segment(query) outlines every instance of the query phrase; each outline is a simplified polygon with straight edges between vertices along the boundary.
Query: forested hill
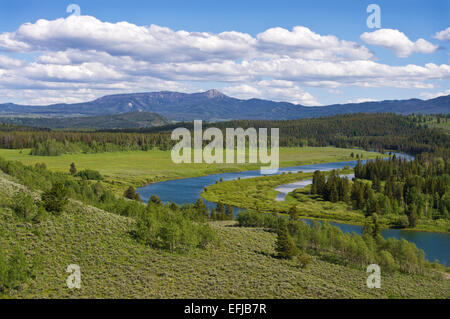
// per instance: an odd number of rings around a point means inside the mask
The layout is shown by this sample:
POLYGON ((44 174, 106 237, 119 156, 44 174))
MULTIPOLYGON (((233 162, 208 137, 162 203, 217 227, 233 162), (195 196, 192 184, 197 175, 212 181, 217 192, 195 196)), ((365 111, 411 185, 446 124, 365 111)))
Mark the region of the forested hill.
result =
POLYGON ((385 112, 392 112, 400 114, 410 114, 414 113, 431 114, 448 113, 450 109, 450 96, 444 96, 429 100, 413 99, 358 103, 354 104, 343 104, 315 107, 310 107, 284 102, 276 102, 268 100, 256 99, 243 100, 230 97, 216 90, 211 90, 206 92, 189 94, 174 92, 159 92, 110 95, 88 102, 73 104, 59 104, 44 106, 33 106, 10 104, 0 104, 0 115, 14 116, 28 114, 57 117, 72 116, 93 116, 109 114, 116 114, 130 112, 151 112, 163 115, 170 120, 181 121, 188 121, 198 119, 211 121, 243 119, 274 120, 283 120, 324 116, 329 116, 338 114, 364 112, 368 113, 385 112))
MULTIPOLYGON (((249 121, 245 120, 216 123, 205 123, 204 128, 215 126, 222 129, 242 127, 246 128, 253 127, 280 128, 280 146, 326 146, 331 145, 344 148, 351 148, 360 147, 367 150, 392 150, 413 154, 429 153, 446 158, 450 158, 450 137, 447 128, 449 116, 405 116, 393 114, 360 114, 340 115, 326 118, 304 119, 285 121, 249 121)), ((40 130, 28 128, 20 127, 15 131, 11 125, 6 124, 0 125, 0 147, 14 149, 32 148, 37 150, 42 149, 59 149, 58 153, 72 152, 76 149, 82 149, 86 152, 99 152, 111 150, 146 150, 157 147, 164 150, 170 149, 176 142, 170 139, 172 130, 178 127, 185 127, 192 130, 193 122, 188 122, 159 127, 140 129, 107 130, 94 132, 83 132, 40 130)))
MULTIPOLYGON (((373 114, 357 113, 318 118, 280 121, 250 120, 243 120, 215 123, 204 123, 204 128, 213 126, 222 129, 224 133, 226 128, 248 128, 252 127, 259 128, 280 128, 280 146, 323 146, 332 145, 345 148, 361 147, 368 150, 394 150, 412 154, 433 153, 448 157, 450 148, 450 138, 448 128, 450 121, 450 116, 446 115, 433 116, 413 115, 405 116, 392 113, 377 113, 373 114)), ((124 132, 169 134, 174 128, 183 127, 193 130, 193 122, 185 122, 160 127, 135 130, 120 130, 124 132)))
POLYGON ((33 118, 29 117, 7 118, 0 118, 0 122, 4 122, 17 125, 24 125, 34 127, 42 127, 54 129, 90 129, 94 130, 99 129, 119 129, 149 127, 159 126, 168 124, 169 122, 166 118, 158 114, 146 112, 131 112, 122 114, 97 116, 89 117, 75 117, 53 118, 33 118))

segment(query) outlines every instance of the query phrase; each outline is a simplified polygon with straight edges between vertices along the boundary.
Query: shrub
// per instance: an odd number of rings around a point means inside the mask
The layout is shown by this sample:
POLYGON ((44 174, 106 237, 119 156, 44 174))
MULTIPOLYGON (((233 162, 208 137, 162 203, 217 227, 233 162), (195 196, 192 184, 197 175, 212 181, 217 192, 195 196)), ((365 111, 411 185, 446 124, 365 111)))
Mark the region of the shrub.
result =
POLYGON ((239 226, 244 227, 264 227, 264 217, 262 213, 251 211, 242 211, 238 213, 237 219, 239 226))
POLYGON ((271 230, 278 229, 279 225, 280 218, 275 214, 263 214, 264 220, 264 228, 267 228, 271 230))
POLYGON ((68 202, 68 197, 67 190, 62 183, 56 182, 50 190, 43 193, 41 198, 44 208, 48 211, 54 213, 61 213, 67 204, 68 202))
POLYGON ((76 168, 75 163, 71 163, 69 171, 71 175, 75 175, 77 173, 77 169, 76 168))
POLYGON ((403 215, 397 218, 394 223, 396 227, 401 228, 407 228, 409 225, 409 221, 407 216, 403 215))
POLYGON ((43 170, 47 169, 47 167, 45 163, 36 163, 35 166, 36 169, 40 169, 43 170))
POLYGON ((302 268, 307 268, 308 266, 312 261, 312 259, 310 255, 309 255, 304 251, 303 251, 296 257, 296 261, 299 267, 302 268))
POLYGON ((266 228, 270 230, 274 230, 278 229, 279 221, 279 217, 274 214, 270 214, 262 213, 254 211, 240 211, 237 216, 237 220, 240 227, 261 227, 266 228))
POLYGON ((74 176, 80 177, 84 180, 103 180, 103 176, 97 171, 89 169, 87 169, 85 170, 80 171, 74 176))
POLYGON ((36 214, 36 207, 34 203, 34 201, 32 197, 26 194, 22 193, 18 193, 13 199, 13 203, 12 206, 13 210, 17 216, 27 221, 29 221, 33 219, 36 214))
POLYGON ((4 254, 0 254, 0 292, 4 292, 9 289, 15 289, 19 288, 20 284, 24 282, 28 277, 30 275, 28 267, 26 258, 24 254, 21 250, 17 248, 9 258, 5 258, 4 254))
POLYGON ((299 217, 299 213, 298 209, 295 205, 291 207, 289 211, 289 215, 292 220, 297 220, 299 217))
POLYGON ((150 205, 150 202, 155 204, 160 205, 162 203, 158 196, 156 195, 152 195, 149 202, 150 205))
POLYGON ((142 201, 140 196, 136 191, 134 187, 130 186, 124 193, 124 197, 129 199, 131 200, 142 201))
POLYGON ((389 271, 393 271, 397 268, 394 257, 392 255, 389 251, 385 250, 381 250, 377 259, 380 266, 383 270, 389 272, 389 271))
POLYGON ((33 218, 33 222, 38 223, 39 223, 45 220, 48 216, 48 214, 45 208, 41 202, 38 207, 36 215, 33 218))

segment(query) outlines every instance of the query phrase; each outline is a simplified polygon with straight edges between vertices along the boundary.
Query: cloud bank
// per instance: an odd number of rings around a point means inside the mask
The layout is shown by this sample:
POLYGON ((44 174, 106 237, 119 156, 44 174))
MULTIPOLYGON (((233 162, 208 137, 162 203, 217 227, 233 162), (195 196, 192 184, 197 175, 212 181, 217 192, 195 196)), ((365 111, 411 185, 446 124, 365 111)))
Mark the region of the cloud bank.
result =
MULTIPOLYGON (((193 92, 200 90, 196 83, 212 82, 221 84, 224 93, 241 98, 257 97, 309 105, 320 105, 320 100, 307 91, 311 87, 330 89, 353 86, 360 87, 434 88, 432 81, 448 80, 450 76, 450 66, 446 64, 436 64, 393 66, 380 63, 368 48, 355 42, 343 40, 333 35, 321 35, 303 26, 297 26, 290 30, 278 27, 268 29, 254 36, 236 31, 218 33, 178 31, 156 25, 140 26, 127 22, 109 23, 90 16, 71 16, 50 21, 42 19, 35 22, 23 24, 15 31, 0 34, 0 49, 5 53, 0 55, 0 91, 5 101, 11 98, 33 104, 83 101, 103 95, 115 93, 167 90, 193 92), (33 56, 32 60, 15 58, 18 53, 33 56)), ((437 46, 423 39, 413 42, 398 30, 383 29, 361 35, 361 39, 368 44, 382 46, 392 50, 398 57, 406 57, 415 52, 429 54, 437 50, 437 46)))

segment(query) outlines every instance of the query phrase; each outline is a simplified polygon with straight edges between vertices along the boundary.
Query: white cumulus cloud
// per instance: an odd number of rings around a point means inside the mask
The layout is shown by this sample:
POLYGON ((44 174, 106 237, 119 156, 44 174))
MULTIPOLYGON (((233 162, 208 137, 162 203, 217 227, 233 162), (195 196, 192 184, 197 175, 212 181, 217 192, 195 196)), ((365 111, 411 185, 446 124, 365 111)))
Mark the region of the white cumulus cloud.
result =
POLYGON ((437 97, 450 95, 450 89, 445 90, 440 92, 424 92, 420 94, 420 96, 426 99, 430 99, 437 98, 437 97))
POLYGON ((442 41, 450 41, 450 27, 446 28, 446 29, 436 33, 434 36, 434 38, 435 38, 442 41))
POLYGON ((254 98, 268 99, 276 101, 280 101, 289 102, 306 106, 317 106, 321 105, 314 96, 304 90, 293 82, 281 80, 263 80, 261 81, 249 84, 242 84, 223 88, 222 91, 227 94, 243 99, 254 98))
POLYGON ((361 39, 365 42, 371 45, 380 46, 392 50, 396 56, 403 58, 410 56, 413 52, 427 54, 435 52, 439 47, 423 39, 419 39, 414 42, 409 39, 404 33, 394 29, 380 29, 373 32, 366 32, 361 35, 361 39))
POLYGON ((354 42, 339 40, 336 36, 330 35, 325 36, 315 33, 308 28, 303 26, 296 26, 290 31, 280 27, 268 29, 264 32, 257 35, 258 45, 263 51, 274 51, 278 53, 295 57, 301 57, 315 59, 334 59, 334 58, 355 60, 364 59, 372 59, 373 55, 365 46, 358 45, 354 42))

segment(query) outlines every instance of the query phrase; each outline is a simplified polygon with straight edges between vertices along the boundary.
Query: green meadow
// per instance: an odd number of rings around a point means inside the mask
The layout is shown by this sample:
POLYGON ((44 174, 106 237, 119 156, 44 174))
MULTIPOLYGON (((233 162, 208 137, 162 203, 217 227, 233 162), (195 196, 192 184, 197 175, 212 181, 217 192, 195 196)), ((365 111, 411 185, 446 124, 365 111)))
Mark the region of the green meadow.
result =
POLYGON ((268 213, 274 212, 283 213, 287 213, 292 206, 296 206, 299 210, 300 216, 304 217, 362 225, 365 218, 363 212, 350 210, 347 204, 341 202, 335 203, 324 201, 316 196, 309 196, 309 186, 300 193, 300 190, 289 193, 285 201, 275 201, 278 192, 274 190, 278 186, 308 179, 312 179, 313 173, 293 173, 274 176, 269 176, 229 181, 223 182, 209 186, 201 195, 205 199, 212 202, 222 202, 237 207, 268 213))
MULTIPOLYGON (((147 184, 166 180, 201 176, 226 172, 234 172, 261 168, 261 164, 198 164, 190 163, 174 164, 171 158, 171 152, 158 150, 83 154, 67 154, 59 156, 38 156, 30 155, 30 149, 17 150, 0 149, 0 156, 7 160, 19 161, 27 165, 33 165, 37 163, 45 163, 48 169, 60 172, 68 172, 71 162, 75 163, 78 170, 91 169, 99 171, 105 178, 105 183, 120 195, 130 184, 137 187, 147 184)), ((280 166, 282 167, 352 160, 351 153, 360 154, 365 159, 374 158, 382 154, 360 150, 344 149, 332 147, 304 147, 302 148, 280 148, 280 166)))

